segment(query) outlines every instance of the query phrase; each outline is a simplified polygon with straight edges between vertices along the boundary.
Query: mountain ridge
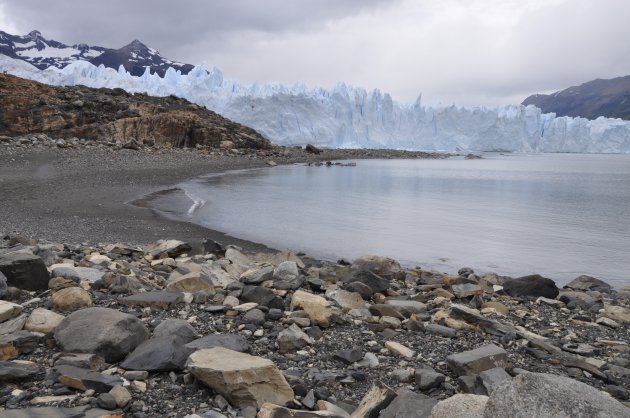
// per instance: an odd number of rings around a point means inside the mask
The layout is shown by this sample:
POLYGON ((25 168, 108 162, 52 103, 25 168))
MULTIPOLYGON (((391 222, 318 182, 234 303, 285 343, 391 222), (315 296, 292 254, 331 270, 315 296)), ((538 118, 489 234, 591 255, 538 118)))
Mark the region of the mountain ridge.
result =
POLYGON ((96 66, 100 65, 117 70, 122 65, 124 69, 132 75, 139 76, 145 72, 147 67, 153 72, 163 77, 169 67, 186 74, 193 69, 193 65, 170 60, 164 57, 155 49, 149 47, 139 40, 135 40, 120 48, 116 49, 99 46, 93 46, 83 43, 68 45, 58 41, 46 38, 36 29, 25 35, 13 35, 0 30, 0 54, 24 61, 43 71, 50 67, 61 69, 76 61, 87 61, 96 66))
POLYGON ((577 86, 573 86, 550 94, 535 94, 528 97, 521 103, 525 105, 534 105, 540 108, 544 113, 555 113, 559 116, 582 117, 589 119, 595 119, 602 116, 610 118, 616 118, 630 120, 630 75, 608 79, 595 79, 577 86))

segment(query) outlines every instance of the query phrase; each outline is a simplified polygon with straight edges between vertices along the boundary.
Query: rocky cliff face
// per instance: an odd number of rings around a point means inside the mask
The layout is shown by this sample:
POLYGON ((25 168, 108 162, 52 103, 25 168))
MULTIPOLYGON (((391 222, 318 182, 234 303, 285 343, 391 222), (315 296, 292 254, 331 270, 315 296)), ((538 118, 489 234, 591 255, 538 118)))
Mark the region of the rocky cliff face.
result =
POLYGON ((41 133, 57 138, 77 137, 86 139, 128 142, 133 140, 140 144, 155 144, 179 147, 193 147, 199 145, 212 147, 266 149, 272 148, 270 142, 254 130, 224 118, 211 111, 182 99, 172 97, 152 97, 142 94, 130 94, 121 89, 92 89, 85 87, 54 87, 0 73, 0 135, 12 136, 41 133))

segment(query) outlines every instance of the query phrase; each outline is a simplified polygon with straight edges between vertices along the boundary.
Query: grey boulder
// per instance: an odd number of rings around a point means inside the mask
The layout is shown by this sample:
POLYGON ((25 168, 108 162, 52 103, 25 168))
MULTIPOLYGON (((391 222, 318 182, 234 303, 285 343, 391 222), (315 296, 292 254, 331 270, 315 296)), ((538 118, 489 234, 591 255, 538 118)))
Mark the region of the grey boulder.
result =
POLYGON ((54 337, 59 347, 66 352, 87 353, 94 353, 102 357, 108 362, 115 362, 121 360, 149 337, 149 332, 140 320, 134 316, 107 308, 95 307, 75 311, 63 320, 55 330, 54 337))
POLYGON ((531 275, 505 281, 503 287, 506 293, 512 297, 544 297, 554 299, 558 296, 559 290, 553 280, 537 275, 531 275))
POLYGON ((8 286, 13 286, 22 289, 31 291, 48 289, 48 284, 50 276, 42 259, 32 254, 14 252, 0 256, 0 272, 6 276, 8 286))
POLYGON ((483 417, 490 418, 502 417, 507 418, 523 418, 527 417, 548 418, 613 418, 630 417, 630 409, 626 407, 606 393, 581 382, 568 378, 549 374, 533 373, 525 373, 503 383, 497 387, 488 400, 483 417))

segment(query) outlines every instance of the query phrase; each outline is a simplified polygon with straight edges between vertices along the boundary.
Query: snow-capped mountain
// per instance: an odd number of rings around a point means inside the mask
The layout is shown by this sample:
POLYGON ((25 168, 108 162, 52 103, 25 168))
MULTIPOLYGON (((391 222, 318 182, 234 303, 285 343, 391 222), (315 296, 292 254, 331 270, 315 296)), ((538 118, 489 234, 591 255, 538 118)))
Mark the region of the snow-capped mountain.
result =
POLYGON ((228 118, 255 129, 277 144, 298 145, 309 143, 322 147, 377 148, 450 151, 565 152, 590 153, 630 153, 630 121, 602 118, 588 120, 583 118, 557 117, 552 113, 544 114, 535 106, 512 105, 493 108, 449 106, 437 107, 423 106, 419 98, 414 104, 401 104, 377 90, 370 91, 340 83, 332 89, 308 88, 302 84, 288 85, 274 83, 261 85, 244 85, 236 81, 225 79, 221 71, 216 68, 207 71, 201 66, 194 67, 187 75, 170 67, 162 77, 147 70, 138 78, 121 67, 116 71, 101 65, 97 67, 85 61, 77 61, 61 69, 51 68, 41 71, 23 62, 0 56, 0 69, 15 75, 55 85, 74 85, 81 84, 91 87, 122 88, 130 92, 143 92, 159 96, 175 95, 204 106, 228 118))
POLYGON ((42 70, 52 67, 61 69, 76 61, 87 61, 97 66, 102 64, 106 67, 117 69, 122 65, 131 75, 142 75, 147 67, 162 77, 170 66, 184 74, 188 73, 193 67, 192 65, 173 61, 161 56, 159 52, 137 40, 119 49, 114 49, 97 46, 90 46, 86 44, 78 44, 70 46, 57 41, 45 39, 39 31, 35 30, 24 36, 13 35, 0 31, 0 53, 9 57, 22 60, 42 70))
POLYGON ((40 69, 44 69, 51 67, 62 68, 77 60, 89 60, 100 55, 109 49, 98 46, 90 46, 86 44, 78 44, 70 46, 53 40, 49 40, 43 37, 39 31, 35 30, 24 36, 11 35, 0 30, 0 53, 15 59, 20 59, 27 62, 40 69))
POLYGON ((121 65, 132 75, 137 76, 142 75, 147 67, 153 72, 163 77, 168 68, 173 68, 179 71, 183 74, 186 74, 193 69, 193 65, 176 62, 167 59, 161 56, 158 51, 147 46, 138 40, 134 40, 133 42, 119 49, 106 51, 102 54, 88 61, 97 66, 102 64, 106 67, 118 69, 121 65))

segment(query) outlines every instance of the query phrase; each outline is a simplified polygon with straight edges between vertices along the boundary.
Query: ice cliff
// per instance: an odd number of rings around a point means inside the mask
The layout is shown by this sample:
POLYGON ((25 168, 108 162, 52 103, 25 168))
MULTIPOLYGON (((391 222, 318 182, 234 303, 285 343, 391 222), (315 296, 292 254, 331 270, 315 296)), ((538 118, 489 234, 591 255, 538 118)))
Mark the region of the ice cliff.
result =
POLYGON ((630 153, 630 121, 602 118, 591 120, 543 114, 534 106, 510 105, 493 108, 479 107, 443 106, 439 107, 423 106, 419 99, 414 104, 400 104, 378 90, 370 91, 338 83, 333 89, 309 88, 302 84, 286 85, 277 83, 246 85, 224 78, 222 72, 216 68, 206 71, 201 65, 184 75, 170 68, 162 78, 147 71, 140 77, 132 76, 122 68, 118 71, 102 66, 97 67, 85 61, 77 61, 60 70, 52 67, 42 71, 22 61, 0 55, 0 70, 22 77, 54 85, 85 85, 91 87, 122 88, 130 92, 143 92, 159 96, 176 95, 208 108, 228 118, 256 129, 274 143, 286 145, 301 145, 309 143, 322 147, 367 148, 382 148, 449 151, 563 152, 584 153, 630 153))

